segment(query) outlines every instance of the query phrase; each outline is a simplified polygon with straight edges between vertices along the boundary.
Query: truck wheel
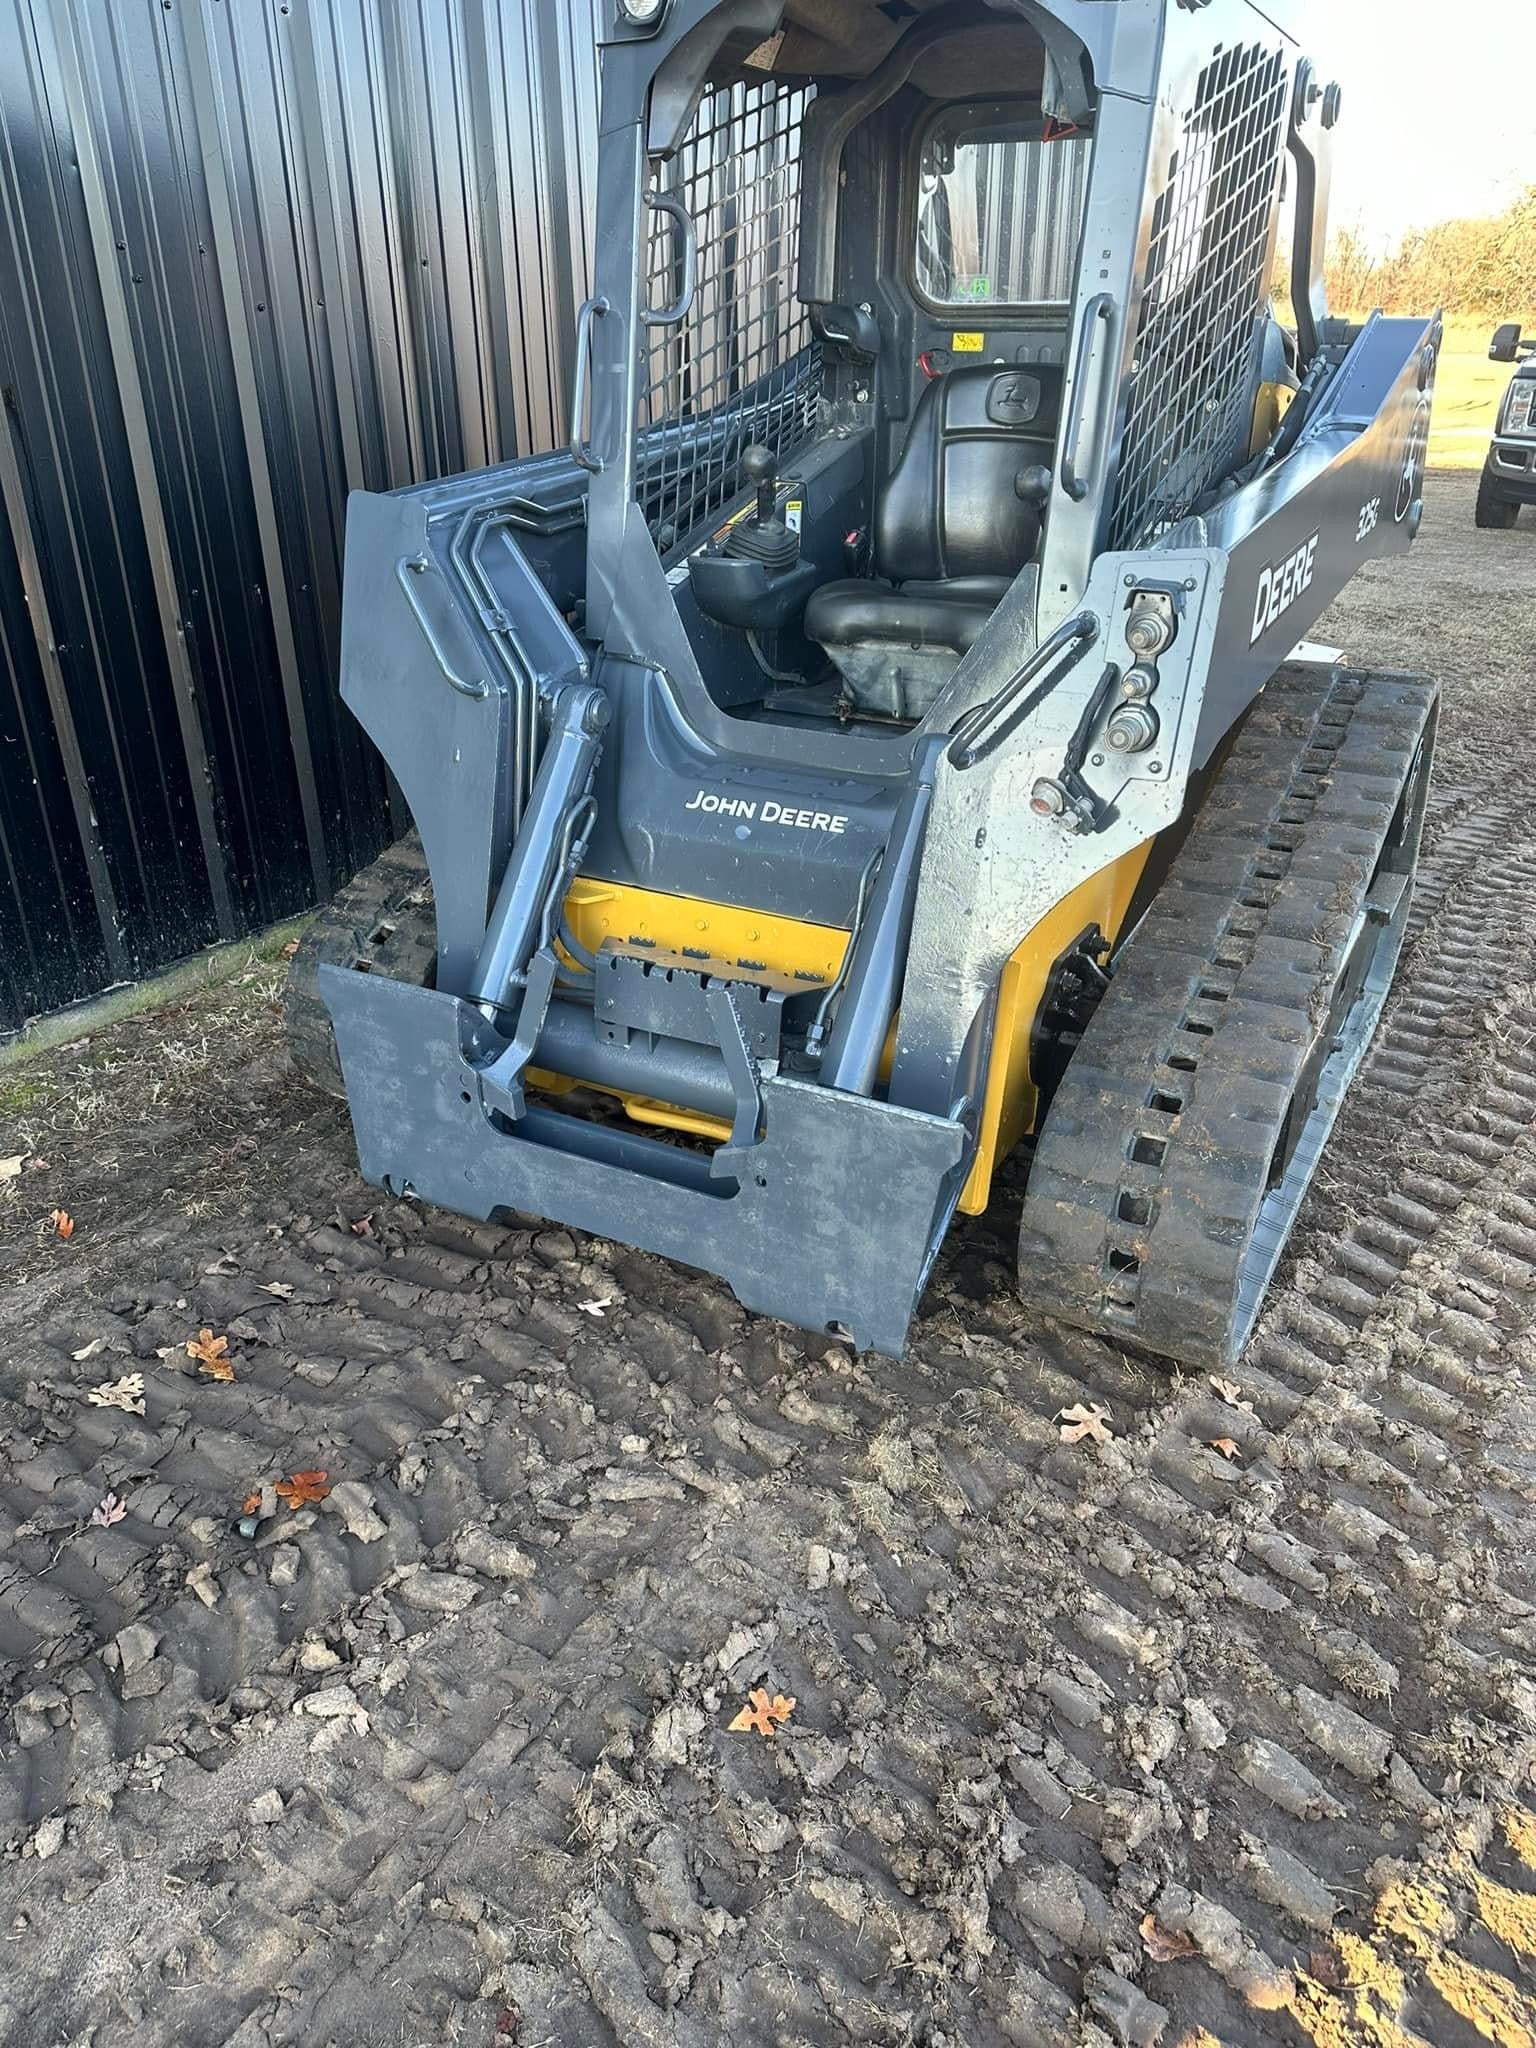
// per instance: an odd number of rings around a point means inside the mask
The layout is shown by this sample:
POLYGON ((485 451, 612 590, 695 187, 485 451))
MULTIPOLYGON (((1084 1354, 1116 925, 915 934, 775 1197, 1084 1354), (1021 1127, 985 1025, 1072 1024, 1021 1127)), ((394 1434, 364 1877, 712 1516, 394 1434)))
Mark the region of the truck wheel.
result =
POLYGON ((431 985, 435 968, 436 932, 430 881, 420 840, 413 831, 353 879, 317 914, 292 960, 284 1003, 284 1018, 290 1054, 298 1070, 314 1088, 343 1100, 346 1094, 329 1013, 319 993, 319 967, 323 962, 383 975, 419 986, 431 985))
POLYGON ((1490 466, 1485 464, 1478 491, 1475 510, 1475 523, 1478 528, 1506 530, 1516 526, 1520 509, 1519 505, 1498 496, 1498 482, 1490 466))

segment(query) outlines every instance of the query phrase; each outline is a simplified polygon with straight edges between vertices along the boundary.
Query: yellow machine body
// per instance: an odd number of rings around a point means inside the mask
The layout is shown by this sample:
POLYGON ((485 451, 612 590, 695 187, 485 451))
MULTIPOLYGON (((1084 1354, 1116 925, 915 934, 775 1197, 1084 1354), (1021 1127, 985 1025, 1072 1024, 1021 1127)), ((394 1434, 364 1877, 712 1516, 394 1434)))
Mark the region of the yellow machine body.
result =
MULTIPOLYGON (((1034 1125, 1039 1101, 1030 1066, 1031 1039, 1053 968, 1086 930, 1096 925, 1112 943, 1118 938, 1150 850, 1150 841, 1114 861, 1059 902, 1022 940, 1003 969, 994 1041, 975 1158, 958 1206, 971 1215, 986 1209, 996 1168, 1034 1125)), ((609 938, 688 955, 699 969, 753 977, 740 963, 751 962, 753 971, 798 977, 808 988, 835 978, 849 943, 849 932, 783 916, 580 877, 567 896, 566 913, 571 932, 584 948, 596 953, 609 938)), ((632 1119, 720 1143, 730 1135, 727 1121, 626 1091, 614 1091, 632 1119)), ((529 1079, 549 1092, 566 1092, 577 1084, 565 1077, 534 1070, 529 1079)))

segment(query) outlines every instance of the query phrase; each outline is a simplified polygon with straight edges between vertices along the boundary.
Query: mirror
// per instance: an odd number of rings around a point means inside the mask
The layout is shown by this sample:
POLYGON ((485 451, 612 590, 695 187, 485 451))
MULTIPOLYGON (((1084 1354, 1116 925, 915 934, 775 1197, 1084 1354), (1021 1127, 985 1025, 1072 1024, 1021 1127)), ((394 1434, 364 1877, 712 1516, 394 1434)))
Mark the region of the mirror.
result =
POLYGON ((1489 355, 1491 360, 1506 363, 1514 363, 1517 358, 1522 329, 1519 323, 1505 323, 1495 330, 1490 346, 1489 355))

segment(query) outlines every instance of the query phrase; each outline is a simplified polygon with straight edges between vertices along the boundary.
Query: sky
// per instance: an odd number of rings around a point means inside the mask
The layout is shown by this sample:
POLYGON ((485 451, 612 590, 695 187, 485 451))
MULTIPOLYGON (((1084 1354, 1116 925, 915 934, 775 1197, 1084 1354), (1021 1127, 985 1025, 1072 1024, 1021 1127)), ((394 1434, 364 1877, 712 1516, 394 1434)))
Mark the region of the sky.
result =
POLYGON ((1334 224, 1361 227, 1371 241, 1395 241, 1405 229, 1463 215, 1497 213, 1536 178, 1536 14, 1530 0, 1433 0, 1311 0, 1311 30, 1303 45, 1314 53, 1322 78, 1336 77, 1344 88, 1343 113, 1335 135, 1334 224))

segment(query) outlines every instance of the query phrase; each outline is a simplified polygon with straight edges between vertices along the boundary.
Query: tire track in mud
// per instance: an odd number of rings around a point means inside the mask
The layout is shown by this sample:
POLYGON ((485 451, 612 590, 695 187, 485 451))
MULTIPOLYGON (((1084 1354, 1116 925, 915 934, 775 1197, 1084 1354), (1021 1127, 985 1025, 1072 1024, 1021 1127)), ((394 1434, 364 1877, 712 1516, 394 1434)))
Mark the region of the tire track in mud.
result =
POLYGON ((56 1959, 60 2014, 0 2003, 0 2036, 24 2043, 126 2016, 144 2041, 397 2038, 402 2021, 486 2040, 505 2011, 542 2042, 1190 2043, 1524 2040, 1536 2023, 1519 1972, 1536 1930, 1536 1825, 1521 1815, 1532 1772, 1531 1587, 1520 1575, 1536 1465, 1526 1368, 1536 1265, 1536 1050, 1521 1020, 1536 944, 1523 919, 1536 864, 1513 802, 1436 822, 1414 943, 1376 1053, 1348 1104, 1294 1266, 1237 1375, 1239 1402, 1098 1341, 1030 1321, 1013 1298, 1006 1216, 967 1226, 943 1261, 907 1366, 847 1355, 740 1312, 719 1287, 642 1255, 549 1230, 472 1225, 378 1200, 340 1160, 313 1164, 297 1194, 199 1241, 154 1242, 105 1306, 54 1318, 10 1347, 0 1404, 0 1671, 13 1714, 0 1743, 0 1901, 56 1959), (330 1500, 240 1539, 229 1526, 248 1487, 312 1464, 338 1482, 330 1500), (763 1681, 801 1703, 775 1744, 721 1732, 746 1687, 763 1681), (235 1384, 195 1383, 179 1346, 202 1323, 233 1332, 235 1384), (1117 1441, 1100 1454, 1063 1444, 1052 1416, 1081 1399, 1110 1408, 1117 1441), (87 1386, 142 1369, 148 1416, 87 1407, 87 1386), (1147 1915, 1198 1953, 1154 1964, 1140 1930, 1147 1915), (129 1502, 124 1523, 93 1529, 89 1511, 108 1488, 129 1502), (1481 994, 1492 948, 1505 992, 1481 994))

